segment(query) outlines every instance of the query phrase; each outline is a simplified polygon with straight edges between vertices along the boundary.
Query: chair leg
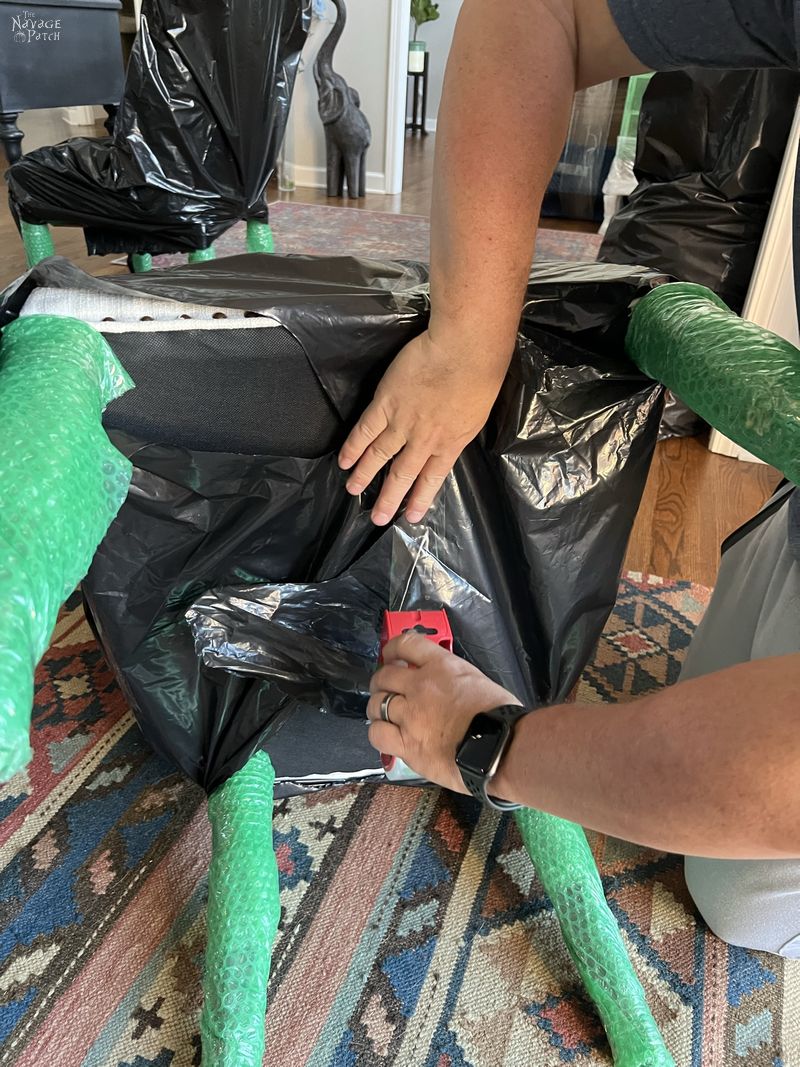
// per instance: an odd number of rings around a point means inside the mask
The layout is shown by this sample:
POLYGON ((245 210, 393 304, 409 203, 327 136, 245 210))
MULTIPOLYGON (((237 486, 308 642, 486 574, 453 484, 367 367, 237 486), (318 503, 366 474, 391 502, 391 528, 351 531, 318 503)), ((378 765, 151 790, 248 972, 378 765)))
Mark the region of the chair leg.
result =
POLYGON ((208 933, 203 982, 204 1000, 200 1023, 203 1067, 261 1067, 264 1049, 264 1021, 271 954, 280 916, 279 875, 272 834, 274 770, 265 752, 257 752, 247 764, 208 797, 208 812, 212 834, 212 848, 208 884, 208 933))
POLYGON ((216 253, 214 248, 211 246, 205 249, 196 250, 188 254, 188 261, 192 263, 212 260, 216 258, 216 253))
POLYGON ((606 901, 602 883, 584 831, 576 824, 530 809, 519 809, 516 818, 524 843, 546 892, 551 899, 567 948, 603 1023, 612 1050, 615 1067, 675 1067, 674 1059, 667 1049, 646 1001, 645 994, 630 960, 616 920, 606 901))
POLYGON ((21 143, 24 136, 16 124, 19 114, 18 112, 8 112, 0 111, 0 144, 4 149, 7 160, 10 165, 19 160, 22 156, 21 143))
POLYGON ((142 273, 151 271, 153 266, 152 261, 152 255, 148 253, 139 254, 133 253, 128 257, 129 269, 134 273, 142 273))
POLYGON ((249 219, 247 223, 246 248, 248 252, 274 253, 274 240, 270 225, 255 219, 249 219))
POLYGON ((119 107, 119 103, 115 103, 111 104, 106 104, 102 105, 107 115, 104 126, 109 136, 113 136, 115 123, 119 107))
POLYGON ((34 266, 44 259, 55 254, 55 250, 51 234, 47 225, 31 224, 20 220, 20 231, 26 254, 27 264, 29 268, 34 266))

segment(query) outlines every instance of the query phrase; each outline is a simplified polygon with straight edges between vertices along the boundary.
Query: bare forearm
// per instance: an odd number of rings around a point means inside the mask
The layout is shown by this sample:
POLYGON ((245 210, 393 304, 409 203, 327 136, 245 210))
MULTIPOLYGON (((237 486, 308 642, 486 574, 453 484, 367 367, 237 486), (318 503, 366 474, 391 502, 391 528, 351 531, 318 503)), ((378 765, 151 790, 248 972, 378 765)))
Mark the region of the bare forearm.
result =
POLYGON ((512 350, 530 264, 542 198, 564 143, 575 88, 641 69, 620 39, 602 0, 464 0, 448 64, 438 126, 432 212, 431 276, 432 302, 431 336, 435 339, 462 338, 471 351, 485 352, 486 360, 506 364, 512 350), (582 56, 581 39, 592 40, 589 58, 582 56))
POLYGON ((525 285, 533 255, 536 227, 543 193, 563 144, 575 85, 575 46, 563 24, 542 4, 464 0, 450 55, 438 123, 432 211, 431 280, 433 309, 431 332, 435 340, 439 331, 458 334, 465 327, 479 344, 485 339, 488 352, 500 348, 508 360, 513 346, 525 285), (546 12, 542 25, 532 29, 530 21, 533 6, 546 12))
POLYGON ((563 142, 574 89, 641 69, 619 34, 604 0, 464 0, 448 67, 438 125, 432 213, 431 270, 431 315, 429 328, 400 351, 340 451, 340 465, 349 472, 347 491, 360 495, 382 469, 390 465, 371 515, 377 524, 386 524, 405 502, 409 521, 420 522, 461 452, 485 425, 512 356, 542 197, 563 142))
POLYGON ((678 685, 629 704, 610 706, 565 705, 539 711, 522 720, 493 788, 497 794, 622 838, 679 853, 732 858, 800 857, 800 655, 750 663, 678 685))

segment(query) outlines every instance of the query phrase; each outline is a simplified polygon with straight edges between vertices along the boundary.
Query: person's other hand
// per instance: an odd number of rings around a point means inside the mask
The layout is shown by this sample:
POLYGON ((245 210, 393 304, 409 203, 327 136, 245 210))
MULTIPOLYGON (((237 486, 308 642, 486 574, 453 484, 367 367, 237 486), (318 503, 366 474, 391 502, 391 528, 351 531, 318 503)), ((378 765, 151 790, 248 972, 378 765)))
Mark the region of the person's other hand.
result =
POLYGON ((391 461, 391 466, 371 515, 377 526, 390 522, 409 493, 406 515, 410 522, 420 522, 461 452, 483 427, 503 381, 506 367, 498 368, 495 359, 493 371, 480 352, 469 352, 467 345, 437 345, 427 331, 407 344, 393 361, 379 385, 374 398, 342 446, 339 457, 340 467, 351 471, 346 490, 355 496, 364 491, 383 467, 391 461))
POLYGON ((481 673, 478 669, 419 634, 409 632, 389 642, 382 651, 384 664, 373 676, 367 710, 370 742, 379 752, 400 758, 420 776, 454 791, 467 793, 455 762, 456 750, 475 715, 500 706, 521 703, 516 697, 481 673), (388 711, 391 722, 380 720, 381 702, 388 693, 394 693, 388 711))

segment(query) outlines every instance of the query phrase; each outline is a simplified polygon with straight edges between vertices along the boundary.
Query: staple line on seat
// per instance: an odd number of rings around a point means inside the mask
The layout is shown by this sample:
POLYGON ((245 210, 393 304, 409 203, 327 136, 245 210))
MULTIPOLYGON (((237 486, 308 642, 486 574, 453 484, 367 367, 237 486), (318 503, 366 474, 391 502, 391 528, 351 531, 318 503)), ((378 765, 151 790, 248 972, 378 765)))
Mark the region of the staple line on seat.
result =
POLYGON ((112 324, 102 320, 109 319, 121 324, 138 325, 144 317, 162 323, 201 320, 213 321, 218 326, 229 320, 241 320, 263 324, 274 320, 254 317, 252 313, 240 309, 178 302, 168 299, 123 294, 90 293, 70 288, 54 288, 40 287, 31 293, 20 313, 21 316, 40 314, 67 316, 92 324, 101 324, 104 329, 112 324))
POLYGON ((174 321, 146 321, 124 322, 102 321, 90 323, 102 334, 120 334, 157 332, 161 333, 205 330, 209 328, 215 330, 247 330, 280 327, 280 323, 265 316, 260 318, 234 319, 215 319, 210 322, 205 319, 185 319, 174 321))

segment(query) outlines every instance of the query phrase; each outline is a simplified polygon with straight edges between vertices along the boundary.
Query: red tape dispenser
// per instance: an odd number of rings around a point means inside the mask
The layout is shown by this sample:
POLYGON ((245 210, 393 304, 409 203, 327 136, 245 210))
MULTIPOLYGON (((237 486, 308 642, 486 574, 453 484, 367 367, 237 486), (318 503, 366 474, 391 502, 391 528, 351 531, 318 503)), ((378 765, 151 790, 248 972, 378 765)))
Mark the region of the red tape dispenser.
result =
MULTIPOLYGON (((441 609, 428 611, 388 611, 384 613, 380 644, 381 653, 379 663, 383 662, 383 649, 390 640, 412 630, 417 632, 451 652, 453 651, 453 638, 446 612, 441 609)), ((381 754, 381 760, 387 778, 392 781, 422 781, 419 775, 397 757, 381 754)))

